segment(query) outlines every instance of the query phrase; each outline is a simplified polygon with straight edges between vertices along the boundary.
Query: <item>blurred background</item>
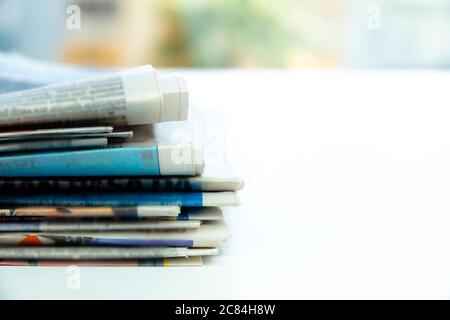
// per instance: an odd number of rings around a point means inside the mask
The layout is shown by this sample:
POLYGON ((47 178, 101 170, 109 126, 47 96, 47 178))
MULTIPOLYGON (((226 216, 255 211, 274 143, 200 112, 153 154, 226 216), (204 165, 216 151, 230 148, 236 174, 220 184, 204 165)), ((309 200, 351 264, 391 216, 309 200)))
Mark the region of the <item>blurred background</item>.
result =
POLYGON ((16 52, 39 59, 88 65, 111 66, 128 66, 149 63, 159 67, 242 68, 420 68, 428 67, 443 68, 450 66, 450 1, 444 0, 204 0, 0 0, 0 51, 16 52))

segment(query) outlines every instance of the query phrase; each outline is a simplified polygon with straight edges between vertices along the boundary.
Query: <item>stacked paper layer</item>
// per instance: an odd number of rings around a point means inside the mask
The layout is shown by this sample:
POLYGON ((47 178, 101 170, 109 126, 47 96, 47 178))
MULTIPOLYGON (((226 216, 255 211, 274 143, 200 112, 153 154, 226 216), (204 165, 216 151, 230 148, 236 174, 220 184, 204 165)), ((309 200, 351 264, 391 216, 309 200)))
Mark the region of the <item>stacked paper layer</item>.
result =
POLYGON ((203 256, 217 255, 230 237, 230 232, 224 221, 220 207, 239 205, 236 192, 243 188, 243 180, 235 178, 202 177, 205 164, 201 150, 191 145, 162 145, 145 126, 159 122, 187 120, 188 92, 184 78, 175 74, 159 74, 150 66, 112 72, 98 76, 88 72, 60 66, 34 64, 27 60, 1 56, 6 61, 3 74, 0 69, 0 92, 16 91, 0 94, 0 265, 26 265, 143 266, 200 266, 203 256), (44 79, 41 83, 32 69, 37 65, 49 69, 50 74, 66 73, 71 82, 59 83, 60 77, 44 79), (14 68, 25 74, 18 83, 14 68))

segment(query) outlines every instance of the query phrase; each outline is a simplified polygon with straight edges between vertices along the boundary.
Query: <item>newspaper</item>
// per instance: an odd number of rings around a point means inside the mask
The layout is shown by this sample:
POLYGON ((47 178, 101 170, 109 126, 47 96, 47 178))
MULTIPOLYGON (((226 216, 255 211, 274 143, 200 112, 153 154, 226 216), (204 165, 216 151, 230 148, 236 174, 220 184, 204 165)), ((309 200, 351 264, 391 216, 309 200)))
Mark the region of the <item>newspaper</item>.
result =
POLYGON ((198 267, 203 265, 202 256, 195 256, 193 257, 164 258, 142 259, 133 260, 135 259, 123 260, 12 260, 0 259, 0 266, 31 266, 52 267, 65 266, 94 267, 185 267, 198 267))
POLYGON ((202 177, 204 163, 202 154, 193 145, 199 146, 199 134, 181 144, 172 133, 184 131, 184 123, 174 132, 173 123, 158 125, 159 122, 186 120, 188 112, 188 92, 184 79, 174 73, 160 74, 150 66, 127 69, 89 69, 29 60, 21 57, 0 54, 0 125, 4 132, 0 132, 0 152, 28 153, 3 155, 0 159, 0 204, 4 206, 0 211, 0 265, 83 266, 189 266, 202 264, 202 256, 218 254, 218 249, 227 245, 230 235, 221 210, 217 206, 238 205, 239 201, 236 192, 244 186, 242 179, 224 177, 223 171, 216 176, 202 177), (52 151, 55 149, 92 147, 91 150, 70 150, 52 151), (95 140, 104 144, 82 145, 95 140), (164 141, 160 134, 164 133, 168 140, 164 141))
POLYGON ((114 231, 133 230, 137 231, 156 230, 163 230, 167 229, 171 230, 178 229, 184 229, 199 228, 201 223, 199 220, 163 220, 159 221, 150 221, 128 222, 116 222, 96 221, 88 222, 84 221, 58 222, 49 221, 23 222, 0 222, 0 232, 50 232, 73 231, 114 231))
POLYGON ((96 177, 82 178, 45 178, 21 179, 0 180, 0 190, 3 192, 37 191, 44 192, 59 192, 106 191, 237 191, 242 189, 244 185, 243 180, 238 178, 216 178, 199 176, 195 177, 181 177, 174 177, 108 177, 94 178, 96 177))
POLYGON ((108 145, 108 138, 85 138, 83 139, 59 139, 28 141, 22 142, 4 143, 0 143, 0 153, 18 153, 36 151, 58 150, 75 149, 97 148, 104 147, 108 145))
POLYGON ((183 208, 180 213, 181 208, 176 206, 145 206, 143 207, 30 207, 8 208, 0 208, 0 222, 25 222, 32 221, 36 222, 43 221, 50 221, 54 222, 59 221, 131 221, 142 220, 146 221, 167 220, 182 220, 216 221, 223 220, 223 214, 221 209, 217 207, 201 207, 183 208))
MULTIPOLYGON (((123 139, 129 139, 133 137, 133 131, 124 131, 120 132, 96 133, 81 133, 63 134, 41 135, 25 135, 21 136, 0 138, 0 143, 15 141, 33 141, 37 140, 39 141, 43 141, 51 139, 64 139, 87 138, 100 138, 123 139)), ((40 130, 27 131, 33 133, 40 130)))
POLYGON ((24 154, 15 154, 0 158, 0 177, 62 177, 73 176, 77 177, 98 176, 158 176, 162 175, 171 176, 185 176, 198 175, 202 173, 205 165, 203 160, 201 151, 191 145, 156 145, 152 146, 130 147, 115 146, 108 148, 101 148, 70 151, 64 150, 56 152, 43 152, 24 154))
POLYGON ((71 136, 77 134, 81 135, 88 134, 102 134, 109 133, 113 132, 113 126, 94 126, 92 127, 63 128, 38 129, 34 130, 24 130, 4 132, 0 132, 0 141, 19 140, 29 140, 49 138, 54 138, 68 137, 72 138, 77 136, 71 136))
POLYGON ((0 95, 0 126, 17 126, 43 124, 55 124, 94 123, 125 125, 136 125, 187 119, 188 97, 187 87, 183 78, 175 74, 157 74, 152 67, 147 65, 140 67, 117 71, 89 78, 0 95))
POLYGON ((119 206, 154 206, 169 205, 187 207, 204 207, 227 206, 236 206, 240 204, 239 196, 234 192, 227 192, 109 192, 91 193, 87 192, 81 193, 33 193, 29 194, 25 193, 0 193, 0 204, 6 206, 108 206, 112 207, 119 206))
POLYGON ((200 249, 178 248, 148 248, 144 247, 134 248, 125 248, 117 247, 115 248, 105 247, 30 247, 0 247, 0 259, 32 259, 51 260, 55 259, 74 260, 90 260, 113 259, 142 259, 155 258, 178 257, 217 255, 219 249, 200 249))
POLYGON ((59 128, 0 132, 0 153, 17 153, 56 150, 69 149, 81 149, 106 147, 109 143, 109 138, 116 142, 126 139, 130 139, 133 135, 133 131, 113 132, 113 127, 81 127, 79 128, 59 128))
POLYGON ((218 248, 227 246, 228 240, 230 236, 230 232, 227 226, 222 222, 205 222, 198 228, 193 229, 132 231, 99 232, 80 231, 72 232, 68 231, 37 233, 9 232, 0 233, 0 246, 17 246, 17 245, 30 246, 79 245, 84 246, 110 246, 114 245, 121 246, 170 247, 207 247, 218 248))
POLYGON ((180 206, 141 206, 107 207, 81 207, 59 206, 31 206, 29 207, 0 208, 0 221, 5 218, 16 218, 20 219, 29 218, 66 219, 87 218, 99 218, 120 219, 133 220, 160 217, 177 217, 180 212, 180 206))

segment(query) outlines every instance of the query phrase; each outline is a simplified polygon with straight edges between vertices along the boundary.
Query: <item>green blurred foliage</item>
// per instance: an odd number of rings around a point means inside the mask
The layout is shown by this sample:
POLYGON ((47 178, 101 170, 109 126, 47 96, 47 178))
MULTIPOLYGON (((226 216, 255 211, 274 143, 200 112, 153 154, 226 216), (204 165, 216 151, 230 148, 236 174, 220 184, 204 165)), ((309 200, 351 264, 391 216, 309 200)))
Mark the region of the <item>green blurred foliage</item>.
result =
POLYGON ((295 21, 292 21, 293 12, 299 12, 305 0, 281 0, 277 1, 259 0, 194 1, 184 0, 166 0, 161 2, 162 13, 167 25, 163 28, 163 42, 160 47, 159 58, 159 64, 204 67, 267 66, 276 67, 289 67, 291 55, 307 46, 295 21))

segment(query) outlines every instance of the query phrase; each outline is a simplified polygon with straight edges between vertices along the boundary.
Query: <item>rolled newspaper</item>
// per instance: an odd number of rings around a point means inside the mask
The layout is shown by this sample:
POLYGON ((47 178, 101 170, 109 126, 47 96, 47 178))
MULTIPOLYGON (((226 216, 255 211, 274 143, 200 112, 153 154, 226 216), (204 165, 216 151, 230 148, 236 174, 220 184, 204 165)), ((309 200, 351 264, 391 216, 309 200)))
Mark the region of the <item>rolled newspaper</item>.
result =
POLYGON ((149 65, 118 71, 104 75, 86 79, 0 95, 0 126, 15 126, 47 123, 51 124, 84 123, 107 123, 111 125, 133 125, 146 124, 169 121, 186 120, 188 111, 188 91, 184 78, 174 73, 159 74, 149 65))

